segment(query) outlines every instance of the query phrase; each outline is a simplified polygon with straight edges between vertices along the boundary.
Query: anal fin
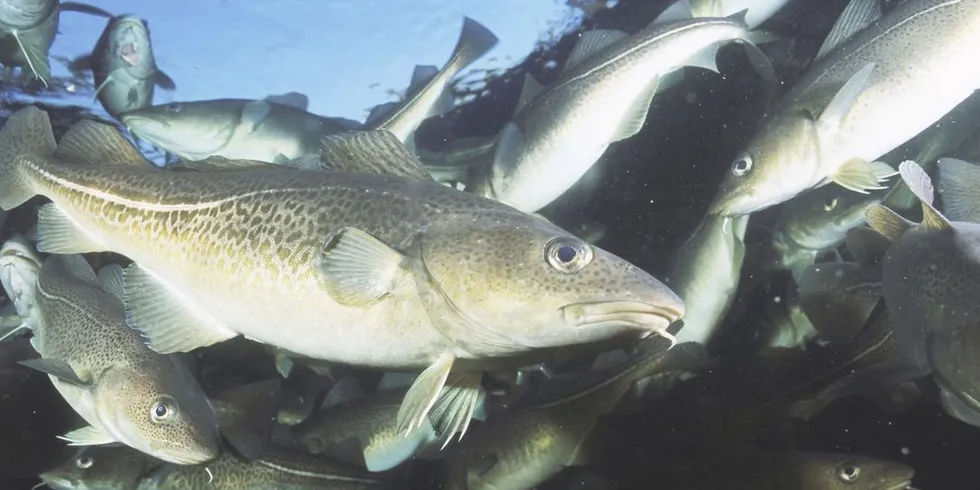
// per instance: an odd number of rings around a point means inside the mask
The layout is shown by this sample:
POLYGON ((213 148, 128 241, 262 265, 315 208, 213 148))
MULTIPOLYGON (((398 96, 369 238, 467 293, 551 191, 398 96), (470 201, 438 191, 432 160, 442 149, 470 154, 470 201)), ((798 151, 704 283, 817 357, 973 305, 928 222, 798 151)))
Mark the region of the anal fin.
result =
POLYGON ((38 214, 37 233, 37 247, 39 252, 59 254, 65 254, 99 252, 107 250, 105 246, 85 234, 63 210, 52 202, 41 207, 38 214))
POLYGON ((237 333, 220 324, 177 291, 173 289, 148 270, 135 263, 125 269, 124 276, 126 319, 129 326, 141 332, 148 338, 148 346, 158 353, 167 354, 178 352, 188 352, 197 348, 211 345, 236 337, 237 333))
POLYGON ((396 429, 399 434, 408 435, 410 431, 422 426, 439 397, 446 383, 455 359, 451 354, 446 353, 439 356, 437 360, 421 373, 406 393, 397 415, 396 429))
POLYGON ((444 387, 432 408, 429 418, 438 437, 443 440, 442 448, 446 447, 454 435, 458 432, 460 441, 465 434, 479 402, 482 389, 482 372, 454 372, 449 374, 444 387))
POLYGON ((637 134, 642 128, 647 118, 653 98, 657 92, 658 84, 658 79, 655 78, 637 97, 628 111, 621 119, 619 127, 613 141, 618 141, 629 138, 637 134))

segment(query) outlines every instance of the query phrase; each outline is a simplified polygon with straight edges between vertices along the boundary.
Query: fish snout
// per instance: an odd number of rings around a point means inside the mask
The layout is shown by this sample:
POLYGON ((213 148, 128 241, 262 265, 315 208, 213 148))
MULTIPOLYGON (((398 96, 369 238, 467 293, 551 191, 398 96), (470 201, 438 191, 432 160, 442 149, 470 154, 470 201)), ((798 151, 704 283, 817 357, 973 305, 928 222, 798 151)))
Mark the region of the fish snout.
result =
POLYGON ((571 326, 578 328, 623 328, 635 331, 643 338, 655 332, 663 332, 673 323, 681 319, 685 312, 684 302, 672 291, 666 290, 667 294, 662 294, 655 303, 636 301, 611 301, 573 304, 566 306, 562 309, 564 320, 571 326))
POLYGON ((50 472, 46 472, 38 475, 39 479, 46 485, 56 490, 71 490, 79 487, 72 479, 50 472))

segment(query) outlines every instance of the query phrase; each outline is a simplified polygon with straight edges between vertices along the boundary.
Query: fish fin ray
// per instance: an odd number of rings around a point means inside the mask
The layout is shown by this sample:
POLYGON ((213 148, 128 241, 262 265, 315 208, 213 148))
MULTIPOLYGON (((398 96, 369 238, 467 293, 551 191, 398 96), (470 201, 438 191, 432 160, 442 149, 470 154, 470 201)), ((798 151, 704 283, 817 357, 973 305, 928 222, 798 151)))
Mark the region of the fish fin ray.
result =
POLYGON ((396 420, 396 431, 402 435, 407 435, 412 430, 422 426, 439 397, 446 383, 456 357, 445 352, 437 358, 435 362, 423 371, 408 390, 399 409, 396 420))
POLYGON ((867 222, 872 229, 881 235, 893 242, 896 240, 909 229, 915 225, 890 209, 879 204, 873 204, 867 210, 865 216, 867 222))
POLYGON ((866 87, 875 67, 875 62, 869 62, 856 72, 845 82, 825 108, 818 119, 822 132, 836 132, 843 120, 849 113, 859 97, 866 87))
POLYGON ((325 243, 318 267, 325 280, 330 297, 342 305, 366 308, 374 304, 395 291, 400 281, 402 271, 403 255, 375 237, 357 228, 345 227, 329 237, 325 243))
POLYGON ((288 93, 272 95, 267 96, 264 100, 281 105, 290 107, 305 111, 307 110, 309 103, 308 97, 302 93, 293 91, 288 93))
POLYGON ((625 31, 598 29, 582 33, 578 41, 567 59, 562 72, 566 72, 607 47, 620 41, 629 36, 625 31))
POLYGON ((943 158, 939 160, 938 190, 943 199, 943 214, 953 221, 980 223, 980 166, 952 158, 943 158))
POLYGON ((899 171, 904 182, 921 203, 923 216, 922 226, 934 230, 942 230, 951 228, 950 222, 933 206, 934 194, 934 189, 930 177, 919 165, 912 161, 905 161, 899 165, 899 171))
POLYGON ((124 269, 119 264, 112 264, 102 267, 98 272, 98 277, 99 283, 103 290, 119 299, 120 301, 124 301, 124 269))
POLYGON ((464 17, 460 35, 449 62, 444 66, 442 71, 449 74, 450 79, 467 66, 471 64, 491 50, 499 42, 499 38, 484 25, 468 17, 464 17))
POLYGON ((17 363, 24 366, 49 375, 54 377, 66 383, 83 388, 90 388, 91 384, 81 379, 67 362, 61 359, 45 358, 37 358, 20 361, 17 363))
POLYGON ((118 442, 112 435, 105 431, 98 429, 90 425, 69 432, 62 436, 58 436, 58 439, 67 441, 69 446, 87 446, 108 444, 118 442))
POLYGON ((21 173, 22 159, 49 158, 57 149, 48 114, 34 106, 29 106, 11 115, 0 131, 0 209, 9 210, 25 202, 36 194, 29 182, 24 179, 21 173))
POLYGON ((882 16, 879 0, 851 0, 842 12, 826 37, 817 54, 815 59, 820 60, 832 51, 882 16))
POLYGON ((275 364, 277 372, 283 379, 287 379, 292 371, 295 363, 288 355, 281 351, 278 351, 275 356, 275 364))
POLYGON ((543 85, 534 78, 531 74, 527 74, 525 78, 514 114, 518 113, 526 106, 537 96, 544 90, 543 85))
POLYGON ((321 163, 324 167, 335 170, 393 175, 433 182, 431 176, 417 156, 413 153, 390 132, 383 130, 357 131, 327 135, 322 138, 321 163))
POLYGON ((443 441, 441 449, 445 448, 458 431, 460 441, 464 437, 479 401, 482 390, 482 372, 450 372, 445 383, 429 414, 429 419, 436 434, 443 441))
POLYGON ((153 82, 156 86, 168 91, 172 91, 176 89, 176 83, 168 74, 161 70, 157 69, 154 74, 153 78, 153 82))
POLYGON ((42 83, 44 87, 48 87, 51 75, 50 70, 50 64, 47 53, 32 44, 23 42, 21 34, 18 30, 13 30, 12 34, 23 54, 28 66, 34 77, 42 83))
POLYGON ((124 300, 127 324, 132 328, 141 332, 147 340, 147 345, 153 350, 162 354, 185 352, 215 344, 232 338, 238 335, 209 316, 166 284, 150 271, 133 262, 124 271, 124 300))
POLYGON ((107 247, 87 235, 63 210, 53 203, 49 203, 42 206, 38 212, 37 233, 37 248, 40 253, 67 254, 97 252, 107 251, 107 247))
POLYGON ((55 158, 68 162, 99 166, 107 166, 121 164, 143 167, 152 166, 137 148, 132 144, 117 130, 109 125, 85 119, 73 125, 62 138, 54 154, 55 158))
POLYGON ((96 286, 100 286, 98 277, 90 265, 82 255, 78 254, 71 254, 61 255, 51 255, 47 260, 55 262, 69 275, 90 285, 96 286))
POLYGON ((715 43, 707 47, 696 53, 686 60, 683 65, 688 66, 702 68, 715 73, 720 73, 717 63, 718 52, 723 45, 723 43, 715 43))
POLYGON ((255 160, 231 159, 219 156, 212 156, 205 159, 196 161, 188 160, 179 160, 168 165, 164 168, 169 171, 233 171, 263 169, 280 169, 284 166, 272 163, 255 160))
POLYGON ((243 107, 239 124, 247 133, 253 133, 268 117, 271 112, 272 107, 267 99, 250 101, 243 107))
POLYGON ((678 0, 672 4, 655 18, 650 25, 689 19, 693 17, 691 6, 689 0, 678 0))
POLYGON ((841 165, 839 170, 827 177, 832 181, 845 188, 859 193, 866 194, 873 190, 881 190, 887 187, 880 185, 884 179, 879 173, 880 169, 867 161, 856 158, 848 161, 841 165))

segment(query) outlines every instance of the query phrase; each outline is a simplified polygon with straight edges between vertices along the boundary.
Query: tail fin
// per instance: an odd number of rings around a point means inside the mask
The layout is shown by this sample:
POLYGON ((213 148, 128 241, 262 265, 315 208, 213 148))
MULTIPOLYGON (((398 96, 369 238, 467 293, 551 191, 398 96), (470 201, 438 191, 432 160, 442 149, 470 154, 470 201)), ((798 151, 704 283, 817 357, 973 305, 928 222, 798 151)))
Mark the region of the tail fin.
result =
POLYGON ((466 17, 456 46, 450 61, 443 69, 443 71, 452 73, 451 78, 458 72, 481 57, 492 49, 498 43, 498 38, 487 28, 475 20, 466 17))
POLYGON ((25 159, 50 157, 56 149, 56 144, 47 113, 34 106, 29 106, 11 115, 0 131, 0 208, 7 210, 14 208, 25 202, 36 194, 28 182, 24 178, 20 169, 21 161, 25 159))

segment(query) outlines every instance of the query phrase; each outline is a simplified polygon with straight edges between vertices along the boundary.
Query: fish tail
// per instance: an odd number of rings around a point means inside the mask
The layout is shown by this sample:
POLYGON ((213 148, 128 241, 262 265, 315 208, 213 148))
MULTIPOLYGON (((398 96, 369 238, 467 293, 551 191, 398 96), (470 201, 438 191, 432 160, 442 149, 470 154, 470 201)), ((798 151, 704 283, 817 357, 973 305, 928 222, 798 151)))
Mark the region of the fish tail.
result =
POLYGON ((458 72, 484 55, 497 44, 499 38, 487 28, 475 20, 465 17, 459 39, 453 53, 452 57, 445 67, 444 72, 450 74, 450 79, 458 72))
POLYGON ((47 158, 54 154, 56 145, 48 114, 35 106, 29 106, 13 114, 0 131, 0 209, 9 210, 18 206, 36 194, 22 167, 30 161, 47 158))

